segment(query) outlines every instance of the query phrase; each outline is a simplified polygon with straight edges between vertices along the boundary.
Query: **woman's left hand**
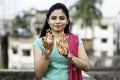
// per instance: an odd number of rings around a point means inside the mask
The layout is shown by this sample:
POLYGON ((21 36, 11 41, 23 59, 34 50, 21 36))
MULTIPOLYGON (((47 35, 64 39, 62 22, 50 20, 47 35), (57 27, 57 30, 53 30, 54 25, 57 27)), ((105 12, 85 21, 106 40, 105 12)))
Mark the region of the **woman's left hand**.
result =
POLYGON ((60 35, 63 37, 58 41, 56 42, 57 48, 60 54, 66 57, 67 57, 69 52, 69 48, 67 38, 65 35, 65 34, 60 35))

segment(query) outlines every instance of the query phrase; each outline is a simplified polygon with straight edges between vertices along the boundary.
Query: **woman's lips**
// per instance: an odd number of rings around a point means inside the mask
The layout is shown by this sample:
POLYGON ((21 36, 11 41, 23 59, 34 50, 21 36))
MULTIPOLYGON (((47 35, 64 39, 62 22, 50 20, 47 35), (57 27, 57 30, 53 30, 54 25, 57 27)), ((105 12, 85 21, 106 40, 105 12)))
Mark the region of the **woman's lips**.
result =
POLYGON ((60 25, 55 25, 56 28, 60 28, 60 25))

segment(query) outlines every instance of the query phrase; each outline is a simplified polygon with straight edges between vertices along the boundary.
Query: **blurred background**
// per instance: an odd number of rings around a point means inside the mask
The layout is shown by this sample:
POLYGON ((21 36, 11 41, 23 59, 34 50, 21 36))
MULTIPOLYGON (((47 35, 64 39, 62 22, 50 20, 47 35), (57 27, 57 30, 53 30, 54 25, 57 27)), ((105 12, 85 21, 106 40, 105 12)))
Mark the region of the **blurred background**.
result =
POLYGON ((33 56, 33 49, 32 51, 33 45, 32 46, 33 42, 37 37, 39 37, 44 21, 45 23, 46 14, 51 5, 57 2, 59 2, 63 3, 68 7, 70 14, 70 18, 71 22, 70 29, 71 32, 80 36, 84 43, 85 48, 90 61, 91 69, 87 74, 91 75, 92 76, 97 80, 120 80, 119 73, 120 75, 120 1, 118 0, 48 0, 45 1, 41 0, 0 0, 0 69, 8 69, 6 70, 14 69, 24 70, 22 69, 28 70, 32 70, 34 69, 33 56))

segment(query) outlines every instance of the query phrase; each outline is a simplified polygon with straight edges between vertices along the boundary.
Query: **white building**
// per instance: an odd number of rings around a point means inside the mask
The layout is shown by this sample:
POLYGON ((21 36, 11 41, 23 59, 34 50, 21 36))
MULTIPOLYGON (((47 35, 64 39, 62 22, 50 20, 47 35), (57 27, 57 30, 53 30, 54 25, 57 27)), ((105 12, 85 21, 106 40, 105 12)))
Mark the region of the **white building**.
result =
POLYGON ((107 57, 112 57, 114 54, 115 49, 114 40, 115 40, 114 37, 115 21, 114 23, 115 20, 114 19, 106 18, 101 21, 102 23, 102 25, 100 26, 95 26, 94 31, 94 38, 95 36, 94 41, 94 47, 93 45, 94 51, 94 55, 98 57, 101 56, 102 57, 109 56, 107 57))
MULTIPOLYGON (((91 60, 92 65, 96 64, 94 63, 99 61, 97 61, 98 58, 106 57, 109 57, 115 56, 114 55, 116 49, 115 40, 116 39, 115 34, 116 36, 115 31, 115 27, 116 19, 114 18, 105 18, 101 20, 101 26, 99 26, 96 24, 94 24, 94 29, 92 29, 89 27, 84 27, 84 25, 81 19, 80 19, 77 21, 76 22, 72 27, 72 33, 74 33, 78 35, 83 39, 84 39, 92 40, 93 38, 92 50, 93 48, 93 55, 94 57, 92 62, 91 60), (96 57, 97 59, 95 59, 96 57)), ((23 40, 18 38, 17 40, 10 38, 9 43, 10 41, 9 46, 9 68, 33 68, 33 57, 32 44, 34 40, 34 39, 35 38, 38 37, 36 31, 37 33, 37 29, 39 28, 40 31, 41 27, 38 27, 39 26, 37 25, 41 26, 45 18, 44 15, 45 17, 44 12, 43 17, 39 16, 40 18, 37 20, 36 18, 32 18, 31 21, 31 25, 32 27, 33 25, 35 29, 31 28, 32 32, 34 33, 34 38, 33 38, 30 39, 26 38, 28 39, 23 39, 23 40), (41 18, 42 18, 41 21, 37 21, 41 18)), ((105 59, 103 64, 106 66, 108 66, 112 65, 112 60, 109 58, 107 59, 105 59)), ((89 50, 87 53, 89 54, 89 50)), ((37 17, 38 19, 38 14, 37 17)))
MULTIPOLYGON (((73 25, 72 32, 73 33, 77 34, 78 35, 83 39, 90 39, 92 40, 93 38, 93 56, 96 56, 93 58, 97 57, 95 58, 100 57, 110 57, 114 56, 115 48, 115 43, 114 45, 115 36, 114 38, 115 32, 115 19, 113 18, 105 18, 101 20, 101 26, 99 26, 96 24, 94 24, 94 29, 93 29, 89 27, 85 27, 81 26, 82 22, 81 20, 77 20, 79 21, 77 22, 73 25)), ((104 66, 108 66, 112 65, 112 60, 106 59, 104 64, 106 65, 104 66)))
POLYGON ((8 60, 9 58, 8 62, 9 60, 8 64, 9 62, 8 67, 10 69, 16 69, 14 68, 19 69, 33 69, 34 67, 33 51, 33 47, 32 44, 34 40, 32 37, 28 38, 24 39, 26 38, 20 37, 22 38, 18 37, 17 38, 13 37, 9 37, 9 48, 8 53, 9 51, 8 60))

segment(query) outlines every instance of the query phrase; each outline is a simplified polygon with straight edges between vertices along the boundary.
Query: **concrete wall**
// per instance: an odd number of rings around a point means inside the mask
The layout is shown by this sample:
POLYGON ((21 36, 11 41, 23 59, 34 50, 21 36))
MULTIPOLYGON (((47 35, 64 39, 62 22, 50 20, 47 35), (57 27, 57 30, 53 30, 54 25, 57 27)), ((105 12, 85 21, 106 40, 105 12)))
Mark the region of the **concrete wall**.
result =
MULTIPOLYGON (((40 80, 40 79, 36 77, 34 71, 32 70, 20 70, 16 69, 12 70, 14 69, 9 70, 5 69, 1 69, 3 70, 0 70, 0 80, 40 80)), ((94 78, 85 74, 83 74, 83 80, 96 80, 94 78)))

